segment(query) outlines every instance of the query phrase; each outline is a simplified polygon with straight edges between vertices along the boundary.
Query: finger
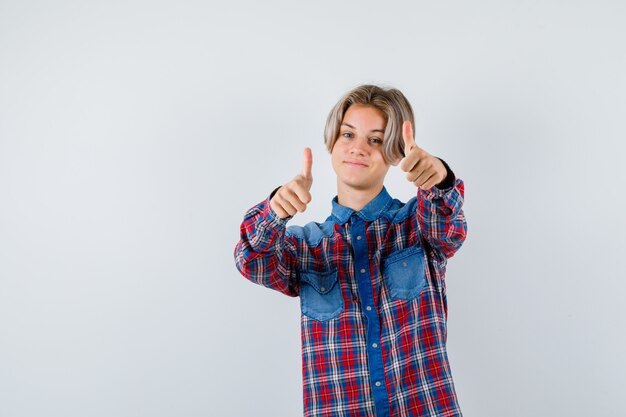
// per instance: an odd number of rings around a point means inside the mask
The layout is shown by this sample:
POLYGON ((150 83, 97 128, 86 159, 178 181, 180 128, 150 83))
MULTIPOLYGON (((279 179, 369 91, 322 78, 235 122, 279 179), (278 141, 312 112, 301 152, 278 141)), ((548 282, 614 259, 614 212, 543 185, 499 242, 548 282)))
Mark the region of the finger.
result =
POLYGON ((423 165, 425 153, 415 145, 412 150, 406 155, 401 164, 401 169, 406 172, 415 171, 416 168, 420 168, 418 172, 422 172, 425 168, 423 165))
POLYGON ((414 184, 423 189, 427 189, 428 188, 425 188, 426 183, 437 173, 431 171, 425 170, 427 171, 422 172, 414 182, 414 184))
POLYGON ((403 124, 402 130, 402 134, 404 141, 404 149, 405 157, 416 145, 413 135, 413 130, 411 122, 406 119, 403 124))
POLYGON ((307 148, 304 149, 303 158, 303 167, 301 173, 302 176, 307 179, 312 180, 312 153, 311 149, 307 147, 307 148))
POLYGON ((306 209, 306 205, 293 190, 289 189, 287 189, 284 195, 284 200, 286 201, 293 207, 298 211, 302 212, 306 209))
POLYGON ((420 173, 416 176, 415 181, 417 184, 421 185, 425 183, 427 179, 433 176, 436 172, 436 171, 429 167, 423 166, 419 166, 421 164, 418 164, 418 169, 420 173))
POLYGON ((279 205, 277 205, 274 211, 276 211, 275 212, 279 218, 284 219, 291 216, 279 205))
POLYGON ((286 199, 282 196, 277 200, 277 203, 281 206, 284 211, 288 213, 289 216, 293 216, 297 213, 297 209, 286 199))
MULTIPOLYGON (((301 182, 294 182, 291 188, 291 189, 304 204, 309 204, 312 198, 310 193, 309 190, 311 188, 306 188, 306 186, 302 185, 301 182)), ((310 187, 310 183, 309 182, 308 187, 310 187)))
POLYGON ((423 174, 427 173, 426 177, 429 177, 435 171, 433 167, 428 163, 428 159, 423 157, 419 156, 420 152, 414 152, 407 158, 409 161, 416 160, 413 167, 407 176, 411 180, 415 181, 423 174))
POLYGON ((283 219, 290 216, 289 215, 282 207, 278 202, 278 198, 276 196, 270 200, 270 205, 271 209, 275 212, 278 217, 282 219, 283 219))
POLYGON ((423 175, 424 171, 424 169, 419 167, 420 166, 417 166, 407 173, 406 177, 409 182, 413 182, 414 183, 423 175))
POLYGON ((429 189, 436 185, 439 181, 436 180, 438 179, 437 175, 433 175, 423 184, 424 189, 429 189))

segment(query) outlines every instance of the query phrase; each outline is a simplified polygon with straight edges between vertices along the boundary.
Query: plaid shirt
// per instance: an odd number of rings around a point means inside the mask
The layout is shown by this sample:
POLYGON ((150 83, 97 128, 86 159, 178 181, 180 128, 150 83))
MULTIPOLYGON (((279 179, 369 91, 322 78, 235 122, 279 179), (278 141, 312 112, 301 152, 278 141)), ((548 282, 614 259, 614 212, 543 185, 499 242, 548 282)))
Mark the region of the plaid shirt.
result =
POLYGON ((270 207, 268 198, 247 211, 240 229, 241 240, 236 245, 234 255, 238 270, 251 281, 293 297, 300 296, 304 416, 394 416, 461 416, 446 351, 447 327, 447 305, 444 279, 447 259, 453 256, 465 240, 467 227, 462 208, 464 193, 464 181, 455 178, 446 163, 449 188, 417 189, 417 195, 405 204, 391 197, 385 188, 359 212, 338 204, 337 197, 332 200, 332 213, 324 223, 312 222, 304 226, 285 226, 290 218, 280 219, 270 207))

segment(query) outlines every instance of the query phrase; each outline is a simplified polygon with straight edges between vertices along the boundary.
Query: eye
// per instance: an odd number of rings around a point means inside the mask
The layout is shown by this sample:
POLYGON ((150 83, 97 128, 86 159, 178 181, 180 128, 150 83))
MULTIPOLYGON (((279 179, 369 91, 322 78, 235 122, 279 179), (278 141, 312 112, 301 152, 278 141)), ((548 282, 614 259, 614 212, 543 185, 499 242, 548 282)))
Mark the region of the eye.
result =
POLYGON ((383 140, 378 138, 371 138, 370 140, 375 143, 378 144, 382 144, 383 142, 383 140))
POLYGON ((342 136, 346 138, 352 138, 353 136, 353 134, 349 132, 346 132, 342 133, 342 136))

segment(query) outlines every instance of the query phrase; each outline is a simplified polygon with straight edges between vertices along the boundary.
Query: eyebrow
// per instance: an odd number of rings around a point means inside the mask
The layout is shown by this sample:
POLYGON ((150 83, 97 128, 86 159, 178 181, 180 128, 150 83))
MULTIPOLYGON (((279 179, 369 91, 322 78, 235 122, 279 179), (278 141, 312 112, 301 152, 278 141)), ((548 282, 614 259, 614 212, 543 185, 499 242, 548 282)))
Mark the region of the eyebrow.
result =
MULTIPOLYGON (((342 123, 342 126, 347 126, 355 130, 357 129, 355 127, 351 125, 346 123, 342 123)), ((385 133, 384 130, 376 129, 369 131, 372 132, 379 132, 384 134, 385 133)))

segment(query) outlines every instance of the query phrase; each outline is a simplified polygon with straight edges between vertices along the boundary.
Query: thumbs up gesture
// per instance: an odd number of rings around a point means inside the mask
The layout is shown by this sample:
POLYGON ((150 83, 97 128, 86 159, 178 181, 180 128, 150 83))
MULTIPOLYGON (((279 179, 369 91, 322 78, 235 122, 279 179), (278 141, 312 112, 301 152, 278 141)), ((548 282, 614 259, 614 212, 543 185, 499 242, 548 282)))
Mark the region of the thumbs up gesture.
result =
POLYGON ((404 121, 403 126, 404 151, 405 156, 400 165, 401 169, 407 173, 406 179, 425 191, 442 182, 447 177, 447 171, 440 159, 431 155, 423 149, 418 147, 414 139, 412 126, 410 121, 404 121))
POLYGON ((311 171, 312 165, 312 152, 310 148, 305 148, 302 161, 302 171, 289 182, 279 188, 270 201, 270 206, 275 213, 281 218, 286 218, 294 215, 298 212, 304 212, 307 204, 311 201, 310 191, 313 180, 311 171))

